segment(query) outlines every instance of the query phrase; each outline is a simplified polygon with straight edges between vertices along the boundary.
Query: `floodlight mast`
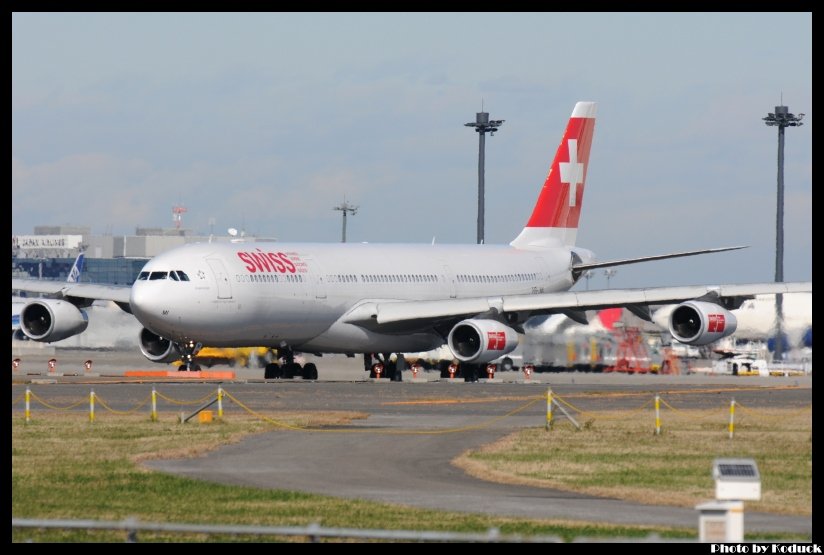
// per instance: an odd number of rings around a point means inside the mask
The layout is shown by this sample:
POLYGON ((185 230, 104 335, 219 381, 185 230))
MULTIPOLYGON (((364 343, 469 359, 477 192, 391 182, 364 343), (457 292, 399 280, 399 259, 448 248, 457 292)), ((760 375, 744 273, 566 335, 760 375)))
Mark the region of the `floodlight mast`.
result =
POLYGON ((464 124, 468 127, 474 127, 479 136, 478 189, 478 205, 477 228, 477 244, 484 244, 484 214, 485 208, 484 203, 485 189, 484 177, 485 149, 485 135, 488 131, 492 137, 505 120, 490 120, 488 112, 480 112, 476 114, 476 121, 464 124))
POLYGON ((350 204, 344 199, 343 203, 337 206, 333 207, 333 210, 340 211, 342 212, 342 237, 341 242, 344 243, 346 242, 347 213, 351 213, 353 216, 356 215, 358 207, 350 204))
MULTIPOLYGON (((775 107, 775 111, 762 118, 767 126, 778 126, 777 181, 776 234, 775 282, 783 282, 783 278, 784 213, 784 140, 786 127, 795 127, 803 125, 801 121, 804 116, 803 112, 797 116, 789 112, 788 106, 781 105, 775 107)), ((776 315, 776 330, 773 360, 782 361, 785 349, 783 333, 783 295, 779 293, 775 297, 776 315)))

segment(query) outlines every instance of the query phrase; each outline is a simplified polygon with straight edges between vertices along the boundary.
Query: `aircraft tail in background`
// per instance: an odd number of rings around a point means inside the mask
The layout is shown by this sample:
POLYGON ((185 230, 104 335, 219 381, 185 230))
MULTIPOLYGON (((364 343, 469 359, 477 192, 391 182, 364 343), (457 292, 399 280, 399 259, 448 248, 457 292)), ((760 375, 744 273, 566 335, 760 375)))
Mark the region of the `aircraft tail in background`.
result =
POLYGON ((75 261, 69 273, 66 281, 69 283, 76 283, 80 281, 80 277, 83 269, 84 261, 84 253, 85 252, 81 251, 75 261))

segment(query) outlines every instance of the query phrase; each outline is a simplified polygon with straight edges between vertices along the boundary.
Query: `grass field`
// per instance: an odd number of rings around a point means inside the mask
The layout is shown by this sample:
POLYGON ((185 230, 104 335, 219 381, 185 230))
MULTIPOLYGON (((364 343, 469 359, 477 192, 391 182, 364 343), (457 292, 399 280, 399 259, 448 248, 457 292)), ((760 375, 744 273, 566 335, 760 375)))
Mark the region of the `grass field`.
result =
MULTIPOLYGON (((650 534, 693 540, 697 529, 618 526, 518 519, 410 508, 374 502, 340 499, 311 494, 220 485, 149 471, 139 464, 149 458, 198 456, 219 446, 272 427, 248 416, 236 416, 210 424, 178 424, 174 414, 162 414, 159 422, 153 423, 143 416, 104 416, 92 425, 83 414, 42 414, 26 425, 18 413, 12 416, 12 513, 14 517, 118 520, 133 517, 143 521, 298 526, 314 523, 330 527, 372 528, 482 532, 496 526, 503 534, 558 535, 568 540, 577 537, 644 537, 650 534)), ((676 447, 680 432, 668 431, 661 437, 652 439, 651 430, 610 428, 597 422, 584 431, 574 432, 559 424, 552 433, 528 429, 485 450, 463 457, 470 468, 497 467, 496 474, 501 479, 531 480, 578 489, 620 487, 630 490, 640 486, 624 476, 632 465, 635 440, 647 452, 650 445, 661 451, 659 462, 676 471, 683 464, 694 468, 685 482, 679 472, 662 473, 657 488, 685 488, 704 500, 710 497, 709 450, 727 442, 717 429, 689 432, 691 449, 701 445, 701 457, 676 447), (536 465, 519 477, 503 470, 524 459, 536 465), (554 471, 559 453, 565 451, 569 466, 554 471), (515 451, 508 456, 501 452, 509 443, 515 451), (581 468, 588 468, 588 480, 581 480, 581 468), (676 484, 668 486, 665 476, 676 477, 676 484), (602 477, 593 476, 605 468, 612 469, 602 477), (700 442, 711 436, 711 449, 700 442), (609 442, 611 449, 597 446, 609 442), (568 477, 557 484, 559 475, 568 477)), ((809 485, 810 433, 806 430, 806 445, 791 456, 784 440, 776 437, 772 447, 783 450, 774 463, 758 460, 763 474, 772 475, 772 465, 791 459, 798 473, 787 480, 798 491, 809 485)), ((123 541, 123 532, 14 530, 12 541, 123 541)), ((341 424, 364 415, 347 413, 278 415, 277 419, 301 425, 341 424)), ((258 541, 262 538, 209 537, 201 535, 146 534, 139 536, 144 541, 258 541)), ((805 498, 802 490, 797 505, 809 507, 809 486, 805 498)), ((746 445, 746 427, 734 445, 746 445)), ((764 539, 793 539, 791 535, 760 536, 764 539)), ((776 435, 765 430, 764 437, 776 435)))
MULTIPOLYGON (((558 535, 570 539, 577 536, 644 537, 654 532, 665 537, 695 538, 695 530, 539 521, 409 508, 374 502, 347 500, 310 494, 220 485, 150 471, 140 466, 139 461, 159 457, 197 456, 220 445, 235 441, 246 435, 269 429, 268 425, 247 417, 233 415, 229 420, 207 424, 177 424, 175 414, 162 415, 157 424, 137 416, 104 416, 91 425, 83 414, 41 415, 26 425, 18 413, 12 419, 12 515, 21 518, 61 518, 115 520, 134 517, 142 521, 300 526, 316 523, 331 527, 373 528, 481 532, 497 526, 503 534, 558 535)), ((121 532, 45 531, 13 530, 13 541, 123 541, 121 532)), ((340 413, 321 417, 279 414, 277 419, 307 425, 342 423, 359 415, 340 413)), ((189 535, 140 534, 143 541, 207 541, 207 536, 189 535)), ((235 541, 258 541, 259 538, 218 538, 235 541)))
POLYGON ((597 412, 582 418, 583 429, 579 431, 566 419, 556 419, 552 431, 536 428, 519 431, 481 449, 464 454, 455 462, 472 475, 501 482, 543 486, 648 503, 689 507, 714 498, 714 482, 711 475, 711 464, 715 457, 754 458, 758 466, 762 482, 762 500, 746 502, 745 509, 810 516, 812 508, 812 410, 737 411, 733 440, 729 438, 725 411, 662 411, 662 435, 654 435, 654 420, 649 410, 642 413, 597 412))

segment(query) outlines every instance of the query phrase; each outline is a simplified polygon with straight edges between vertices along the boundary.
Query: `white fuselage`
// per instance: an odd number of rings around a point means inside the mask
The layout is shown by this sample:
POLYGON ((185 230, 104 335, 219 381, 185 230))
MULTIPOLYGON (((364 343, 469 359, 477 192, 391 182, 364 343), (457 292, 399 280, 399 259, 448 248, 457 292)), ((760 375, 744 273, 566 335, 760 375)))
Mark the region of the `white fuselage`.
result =
POLYGON ((565 247, 523 250, 509 246, 471 245, 303 244, 258 243, 236 243, 189 244, 159 255, 147 263, 132 289, 130 302, 133 313, 144 326, 160 336, 178 342, 193 340, 209 346, 288 346, 308 352, 342 352, 423 351, 443 344, 443 336, 425 328, 415 333, 379 334, 341 321, 342 317, 365 301, 421 301, 501 295, 526 295, 568 290, 574 283, 571 273, 571 249, 587 261, 593 255, 584 249, 565 247), (175 271, 177 280, 161 273, 175 271))
MULTIPOLYGON (((766 339, 775 334, 776 328, 776 322, 775 295, 758 295, 754 298, 744 301, 740 308, 734 311, 738 319, 737 337, 747 339, 766 339)), ((792 343, 799 343, 805 331, 812 327, 812 293, 791 293, 783 295, 782 313, 783 319, 783 330, 790 336, 792 343)))

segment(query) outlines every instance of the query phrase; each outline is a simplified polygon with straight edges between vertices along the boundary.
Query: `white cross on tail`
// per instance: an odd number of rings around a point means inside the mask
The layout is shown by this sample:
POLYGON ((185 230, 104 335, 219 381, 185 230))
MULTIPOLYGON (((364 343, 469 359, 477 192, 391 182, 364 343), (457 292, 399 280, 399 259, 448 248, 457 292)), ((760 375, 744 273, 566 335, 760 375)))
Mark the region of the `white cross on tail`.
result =
POLYGON ((569 184, 569 207, 575 207, 577 197, 578 185, 583 183, 583 176, 584 164, 577 161, 577 139, 568 139, 569 163, 559 162, 559 168, 561 176, 560 182, 569 184))

